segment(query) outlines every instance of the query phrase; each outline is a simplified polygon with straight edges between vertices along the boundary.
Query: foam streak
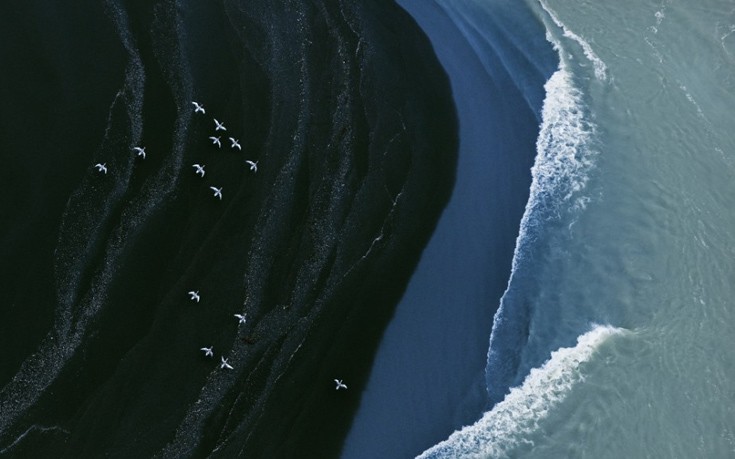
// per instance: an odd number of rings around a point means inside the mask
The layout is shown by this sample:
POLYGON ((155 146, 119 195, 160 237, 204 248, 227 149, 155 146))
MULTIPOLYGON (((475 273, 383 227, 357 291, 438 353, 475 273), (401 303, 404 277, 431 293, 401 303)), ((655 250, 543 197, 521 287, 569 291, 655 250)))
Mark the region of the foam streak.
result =
POLYGON ((585 55, 593 65, 596 78, 601 81, 605 81, 607 78, 607 66, 594 51, 589 43, 580 36, 572 31, 560 20, 556 14, 547 4, 544 0, 540 0, 539 3, 556 25, 558 27, 563 31, 564 36, 576 42, 582 49, 585 55))

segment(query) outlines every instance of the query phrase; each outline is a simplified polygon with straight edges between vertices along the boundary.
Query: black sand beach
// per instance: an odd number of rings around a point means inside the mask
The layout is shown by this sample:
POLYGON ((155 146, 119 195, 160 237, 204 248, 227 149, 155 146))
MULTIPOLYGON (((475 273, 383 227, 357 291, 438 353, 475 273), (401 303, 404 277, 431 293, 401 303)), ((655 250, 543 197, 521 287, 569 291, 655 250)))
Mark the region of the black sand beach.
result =
POLYGON ((226 2, 222 3, 110 1, 103 8, 90 4, 79 10, 50 12, 34 1, 2 17, 18 26, 7 29, 1 55, 23 58, 7 71, 2 101, 22 119, 36 119, 32 126, 3 119, 0 150, 13 169, 11 189, 24 182, 34 193, 13 192, 3 201, 2 282, 11 306, 1 309, 0 344, 13 350, 0 366, 0 454, 18 457, 333 457, 339 452, 381 333, 401 295, 452 189, 457 146, 457 124, 447 79, 426 38, 411 18, 392 2, 226 2), (228 134, 240 138, 244 150, 215 149, 206 138, 214 133, 211 117, 226 121, 228 134), (146 145, 149 154, 143 162, 131 152, 135 145, 146 145), (192 99, 205 103, 207 116, 192 113, 192 99), (192 163, 206 163, 206 178, 194 176, 192 163), (216 360, 207 360, 198 348, 214 345, 216 360), (351 390, 335 392, 333 378, 345 379, 351 390), (220 355, 227 357, 234 371, 217 370, 220 355), (111 172, 101 176, 91 166, 105 161, 111 172), (248 313, 248 324, 239 327, 232 314, 248 313), (187 290, 200 290, 202 302, 188 301, 187 290), (209 186, 223 187, 223 200, 213 199, 209 186), (247 170, 244 159, 258 161, 257 174, 247 170))

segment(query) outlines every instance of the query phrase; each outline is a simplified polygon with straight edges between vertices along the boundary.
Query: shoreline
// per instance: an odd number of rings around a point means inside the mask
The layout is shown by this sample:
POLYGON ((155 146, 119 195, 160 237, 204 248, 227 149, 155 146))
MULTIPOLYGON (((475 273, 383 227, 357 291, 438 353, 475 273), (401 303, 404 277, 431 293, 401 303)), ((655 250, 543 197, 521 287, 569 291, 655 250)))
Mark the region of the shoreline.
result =
MULTIPOLYGON (((530 170, 534 159, 541 99, 530 85, 518 88, 517 75, 511 74, 498 54, 479 55, 447 12, 436 3, 400 1, 428 35, 451 82, 460 124, 460 149, 455 189, 380 345, 368 384, 342 453, 344 459, 414 456, 447 437, 452 431, 475 421, 487 407, 488 402, 484 371, 493 316, 507 283, 519 225, 528 197, 531 181, 530 170), (527 100, 537 100, 538 107, 530 107, 527 100)), ((524 84, 534 77, 542 93, 545 77, 530 70, 524 76, 524 84)), ((492 45, 508 46, 501 34, 492 45)))
MULTIPOLYGON (((355 412, 361 387, 365 384, 377 344, 449 196, 454 178, 453 167, 456 156, 456 119, 448 92, 448 82, 431 51, 427 39, 406 13, 391 3, 356 5, 354 10, 342 13, 353 32, 360 34, 352 44, 359 51, 358 41, 369 48, 370 56, 354 55, 359 61, 360 92, 365 103, 363 125, 352 127, 372 140, 355 144, 356 167, 367 173, 358 189, 353 191, 352 210, 342 224, 340 239, 352 241, 337 248, 314 296, 314 307, 283 336, 282 349, 291 349, 288 364, 269 389, 270 394, 257 409, 257 425, 253 431, 248 418, 238 425, 232 424, 230 438, 249 436, 243 444, 233 440, 217 451, 222 455, 246 453, 258 457, 337 457, 355 412), (349 391, 335 392, 333 381, 337 377, 349 384, 349 391), (399 126, 404 126, 403 133, 392 131, 399 126)), ((297 300, 292 296, 288 301, 294 307, 297 300)))

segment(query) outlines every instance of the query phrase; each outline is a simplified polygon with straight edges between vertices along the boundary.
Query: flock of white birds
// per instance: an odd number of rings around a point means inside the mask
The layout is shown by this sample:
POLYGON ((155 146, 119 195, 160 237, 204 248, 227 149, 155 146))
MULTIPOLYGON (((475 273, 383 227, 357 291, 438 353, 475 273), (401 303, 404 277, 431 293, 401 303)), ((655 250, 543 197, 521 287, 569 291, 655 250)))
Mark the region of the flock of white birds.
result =
MULTIPOLYGON (((203 178, 205 175, 205 164, 193 164, 192 166, 195 170, 195 174, 203 178)), ((136 146, 132 149, 140 159, 146 159, 146 154, 145 147, 136 146)), ((221 200, 223 198, 222 191, 222 187, 210 186, 214 197, 221 200)), ((215 134, 219 131, 226 131, 227 129, 223 122, 213 118, 215 125, 215 134)), ((100 174, 107 174, 108 170, 106 163, 97 163, 94 166, 100 174)), ((204 106, 196 101, 191 101, 195 108, 193 112, 204 114, 206 113, 204 106)), ((239 140, 233 137, 228 137, 232 149, 242 150, 239 140)), ((213 144, 220 148, 222 147, 221 140, 221 136, 214 135, 209 137, 213 144)), ((252 172, 257 172, 257 161, 248 160, 244 161, 252 172)))
MULTIPOLYGON (((203 178, 205 175, 205 164, 192 164, 195 174, 203 178)), ((228 131, 223 122, 213 118, 215 125, 215 135, 219 131, 228 131)), ((231 370, 235 368, 229 364, 227 358, 220 356, 220 369, 226 369, 231 370)), ((204 353, 205 357, 214 358, 214 346, 199 348, 204 353)), ((192 101, 194 107, 194 113, 206 114, 204 106, 196 101, 192 101)), ((221 136, 212 135, 208 137, 217 148, 222 148, 221 136)), ((242 150, 239 140, 233 137, 228 137, 232 149, 242 150)), ((201 297, 198 290, 187 292, 191 300, 200 303, 201 297)), ((222 200, 222 187, 210 186, 215 198, 222 200)), ((145 147, 141 147, 137 146, 132 149, 142 159, 146 159, 146 154, 145 147)), ((106 163, 96 163, 95 167, 99 173, 106 174, 108 171, 106 163)), ((244 325, 247 321, 247 314, 234 314, 234 317, 238 319, 238 325, 244 325)), ((335 390, 347 389, 347 385, 340 379, 333 379, 336 385, 335 390)), ((247 160, 245 162, 253 173, 257 172, 257 161, 247 160)))

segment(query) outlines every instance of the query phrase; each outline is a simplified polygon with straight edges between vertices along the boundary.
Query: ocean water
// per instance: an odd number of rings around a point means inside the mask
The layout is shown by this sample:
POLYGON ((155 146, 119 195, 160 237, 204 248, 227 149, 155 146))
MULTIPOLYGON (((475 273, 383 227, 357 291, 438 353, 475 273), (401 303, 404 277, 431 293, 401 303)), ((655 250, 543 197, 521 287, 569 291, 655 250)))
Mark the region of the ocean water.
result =
MULTIPOLYGON (((488 407, 471 422, 424 451, 419 457, 583 457, 735 457, 735 356, 731 351, 735 338, 735 211, 735 129, 735 6, 725 1, 573 2, 542 0, 525 3, 543 25, 547 40, 558 54, 558 67, 546 83, 530 196, 520 225, 508 283, 497 310, 489 340, 485 373, 488 407)), ((477 1, 443 3, 449 8, 498 8, 506 2, 477 1)))

